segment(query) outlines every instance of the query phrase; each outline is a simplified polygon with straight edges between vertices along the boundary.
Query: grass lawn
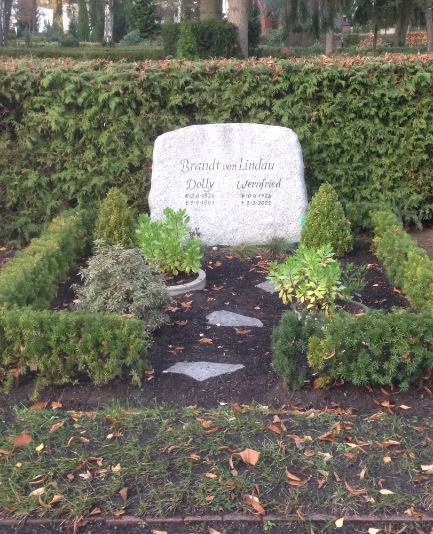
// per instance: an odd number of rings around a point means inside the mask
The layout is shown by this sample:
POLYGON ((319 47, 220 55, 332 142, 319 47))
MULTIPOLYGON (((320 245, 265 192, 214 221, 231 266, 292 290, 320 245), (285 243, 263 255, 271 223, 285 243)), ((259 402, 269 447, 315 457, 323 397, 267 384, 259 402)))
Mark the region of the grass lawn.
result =
POLYGON ((249 511, 253 514, 297 514, 300 518, 311 513, 334 514, 338 517, 356 514, 415 514, 433 511, 433 420, 398 416, 379 411, 369 417, 353 415, 350 410, 336 408, 325 410, 274 409, 263 406, 225 405, 210 411, 199 407, 130 409, 115 405, 93 412, 64 411, 47 403, 38 403, 31 408, 16 409, 15 414, 1 423, 0 498, 4 516, 23 515, 58 517, 74 519, 100 515, 172 516, 178 514, 212 514, 249 511))

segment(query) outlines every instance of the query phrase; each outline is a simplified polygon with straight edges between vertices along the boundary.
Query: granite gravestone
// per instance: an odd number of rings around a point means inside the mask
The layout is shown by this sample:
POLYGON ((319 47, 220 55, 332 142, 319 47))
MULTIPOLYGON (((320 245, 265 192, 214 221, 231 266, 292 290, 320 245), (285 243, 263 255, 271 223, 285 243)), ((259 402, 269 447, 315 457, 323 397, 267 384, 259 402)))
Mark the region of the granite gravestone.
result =
POLYGON ((190 225, 207 245, 233 245, 241 243, 265 243, 276 237, 283 237, 292 242, 300 241, 301 221, 307 210, 307 196, 304 178, 304 170, 301 147, 297 135, 289 128, 245 123, 190 126, 163 134, 156 139, 154 149, 151 188, 149 196, 151 219, 161 219, 166 206, 177 210, 184 207, 190 217, 190 225))

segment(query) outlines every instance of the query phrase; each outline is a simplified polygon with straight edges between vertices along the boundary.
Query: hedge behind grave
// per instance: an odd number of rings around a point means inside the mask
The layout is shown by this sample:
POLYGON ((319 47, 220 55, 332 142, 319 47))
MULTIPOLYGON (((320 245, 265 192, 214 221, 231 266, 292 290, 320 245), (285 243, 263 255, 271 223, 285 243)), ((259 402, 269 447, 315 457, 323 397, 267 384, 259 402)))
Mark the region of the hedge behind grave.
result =
MULTIPOLYGON (((133 206, 140 210, 146 210, 153 142, 158 134, 191 124, 218 122, 254 122, 292 127, 298 134, 303 148, 309 192, 325 181, 331 182, 344 202, 359 203, 389 201, 399 209, 406 221, 421 221, 433 215, 433 100, 431 96, 433 61, 428 56, 398 57, 375 59, 307 60, 277 61, 267 59, 255 61, 162 62, 128 63, 11 60, 0 68, 0 241, 13 239, 25 241, 60 209, 80 203, 88 206, 104 196, 109 187, 116 185, 126 192, 133 206)), ((362 210, 351 209, 355 215, 362 210)))

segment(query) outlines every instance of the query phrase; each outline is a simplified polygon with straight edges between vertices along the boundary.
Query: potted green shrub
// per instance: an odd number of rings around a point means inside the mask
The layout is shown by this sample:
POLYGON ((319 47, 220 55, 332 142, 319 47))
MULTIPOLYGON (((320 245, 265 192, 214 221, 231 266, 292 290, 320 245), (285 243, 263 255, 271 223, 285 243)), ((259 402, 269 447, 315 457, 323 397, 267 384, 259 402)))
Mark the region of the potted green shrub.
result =
POLYGON ((201 240, 192 235, 189 225, 189 218, 184 208, 177 211, 167 207, 164 211, 164 219, 158 220, 151 220, 149 214, 141 214, 138 219, 138 223, 136 232, 138 244, 150 267, 156 272, 160 273, 165 277, 169 293, 172 297, 187 292, 205 288, 205 273, 201 268, 203 253, 201 240), (194 275, 198 275, 185 283, 185 275, 194 275))

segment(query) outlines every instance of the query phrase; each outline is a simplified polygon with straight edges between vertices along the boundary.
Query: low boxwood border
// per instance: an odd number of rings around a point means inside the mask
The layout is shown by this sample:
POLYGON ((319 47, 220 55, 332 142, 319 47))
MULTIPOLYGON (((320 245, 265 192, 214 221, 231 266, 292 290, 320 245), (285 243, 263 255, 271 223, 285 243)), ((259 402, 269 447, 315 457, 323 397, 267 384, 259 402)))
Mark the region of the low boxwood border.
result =
POLYGON ((353 316, 343 311, 336 312, 325 320, 312 336, 310 321, 290 310, 283 315, 280 324, 274 328, 273 338, 274 366, 291 388, 301 387, 306 373, 307 361, 317 375, 316 385, 325 385, 333 379, 342 379, 357 385, 385 385, 393 383, 405 390, 431 379, 433 366, 433 340, 431 327, 433 323, 433 264, 426 252, 404 229, 402 223, 392 211, 386 209, 375 211, 370 215, 374 234, 373 245, 378 258, 382 261, 389 280, 400 289, 410 302, 413 310, 395 308, 390 312, 371 310, 359 316, 353 316))
POLYGON ((151 338, 138 319, 103 313, 94 314, 68 311, 57 312, 46 309, 55 297, 59 283, 66 279, 71 268, 88 249, 91 242, 94 218, 93 213, 86 210, 74 210, 65 212, 54 219, 40 237, 33 240, 25 250, 19 252, 6 265, 0 273, 0 383, 7 392, 19 378, 31 371, 35 371, 37 376, 34 393, 36 397, 41 387, 52 385, 59 385, 73 382, 83 375, 89 378, 96 384, 104 384, 121 375, 124 367, 129 367, 133 382, 139 383, 147 364, 146 354, 151 338))

